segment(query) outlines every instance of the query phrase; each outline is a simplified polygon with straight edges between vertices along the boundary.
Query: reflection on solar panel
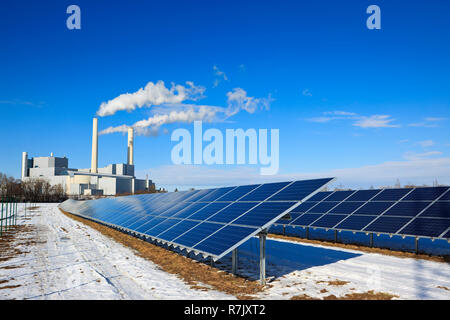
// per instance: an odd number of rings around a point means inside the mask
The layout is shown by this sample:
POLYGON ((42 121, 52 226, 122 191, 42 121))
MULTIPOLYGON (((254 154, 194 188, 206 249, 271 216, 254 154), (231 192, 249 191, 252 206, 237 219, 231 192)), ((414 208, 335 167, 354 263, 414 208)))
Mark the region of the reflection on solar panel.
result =
POLYGON ((265 230, 276 221, 300 205, 334 179, 331 178, 321 179, 242 186, 179 192, 151 194, 83 201, 67 200, 59 206, 62 210, 141 236, 199 253, 217 260, 253 236, 265 230))
POLYGON ((450 239, 450 187, 419 187, 410 189, 384 189, 372 190, 320 192, 290 212, 291 220, 279 220, 276 224, 283 225, 330 229, 339 230, 381 233, 436 238, 450 239))

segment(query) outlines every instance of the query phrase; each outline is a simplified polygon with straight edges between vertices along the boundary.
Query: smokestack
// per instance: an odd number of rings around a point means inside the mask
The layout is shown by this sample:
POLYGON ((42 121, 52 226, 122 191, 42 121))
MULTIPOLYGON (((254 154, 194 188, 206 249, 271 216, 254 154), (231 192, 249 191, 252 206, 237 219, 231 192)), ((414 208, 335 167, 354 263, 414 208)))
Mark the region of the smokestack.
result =
POLYGON ((98 163, 98 120, 97 118, 93 118, 93 125, 92 144, 92 149, 91 168, 91 173, 97 173, 98 163))
POLYGON ((27 152, 23 152, 22 155, 22 170, 21 174, 22 180, 26 177, 28 176, 28 156, 27 152))
POLYGON ((133 165, 134 163, 134 158, 133 160, 134 155, 133 153, 134 135, 134 131, 132 127, 129 127, 128 130, 128 145, 127 164, 129 165, 133 165))

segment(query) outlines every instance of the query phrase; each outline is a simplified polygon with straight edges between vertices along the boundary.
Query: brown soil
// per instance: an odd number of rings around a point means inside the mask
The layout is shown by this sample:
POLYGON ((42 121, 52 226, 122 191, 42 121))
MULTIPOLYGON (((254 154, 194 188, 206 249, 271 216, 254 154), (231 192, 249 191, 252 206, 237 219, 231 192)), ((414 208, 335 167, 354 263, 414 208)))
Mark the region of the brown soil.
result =
POLYGON ((450 289, 444 286, 437 286, 437 288, 443 289, 449 291, 450 291, 450 289))
POLYGON ((8 286, 0 287, 0 290, 9 289, 11 289, 16 288, 21 286, 19 285, 10 285, 8 286))
POLYGON ((302 243, 306 243, 317 244, 326 246, 343 248, 347 249, 356 250, 364 252, 375 253, 394 256, 402 258, 410 258, 428 260, 438 262, 450 262, 450 256, 432 256, 424 254, 417 254, 408 252, 389 250, 390 249, 374 248, 352 244, 345 244, 326 241, 314 240, 307 239, 289 236, 278 235, 274 234, 267 235, 269 238, 282 239, 302 243))
POLYGON ((233 275, 219 270, 210 266, 186 257, 153 244, 147 242, 113 229, 71 214, 61 210, 66 216, 85 224, 120 243, 137 251, 140 256, 155 263, 164 271, 172 274, 176 274, 192 287, 197 289, 206 290, 212 289, 221 291, 235 296, 239 299, 252 299, 251 295, 263 290, 263 287, 256 281, 251 281, 241 277, 237 277, 233 275), (202 286, 203 283, 209 287, 202 286))
POLYGON ((314 298, 305 294, 301 294, 303 295, 299 295, 291 297, 290 300, 319 300, 321 299, 315 298, 314 298))

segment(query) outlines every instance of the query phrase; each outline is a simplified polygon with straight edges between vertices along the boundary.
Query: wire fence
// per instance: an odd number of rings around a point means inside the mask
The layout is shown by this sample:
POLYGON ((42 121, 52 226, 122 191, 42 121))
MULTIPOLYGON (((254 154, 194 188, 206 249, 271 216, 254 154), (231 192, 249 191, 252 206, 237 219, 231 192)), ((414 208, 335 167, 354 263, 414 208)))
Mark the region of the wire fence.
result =
POLYGON ((11 197, 7 197, 3 198, 2 196, 1 201, 1 209, 0 232, 0 236, 4 236, 3 235, 11 226, 16 225, 17 221, 18 203, 16 198, 11 197))

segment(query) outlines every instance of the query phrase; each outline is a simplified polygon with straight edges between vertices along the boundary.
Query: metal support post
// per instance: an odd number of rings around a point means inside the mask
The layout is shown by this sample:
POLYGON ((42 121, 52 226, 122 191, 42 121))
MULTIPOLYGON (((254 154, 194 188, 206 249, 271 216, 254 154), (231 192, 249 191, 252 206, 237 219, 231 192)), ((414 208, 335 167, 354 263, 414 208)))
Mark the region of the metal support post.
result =
POLYGON ((417 237, 415 237, 415 254, 418 254, 419 252, 419 238, 417 237))
POLYGON ((263 232, 259 234, 260 246, 260 283, 261 285, 265 285, 266 283, 266 260, 265 253, 266 237, 266 233, 263 232))
POLYGON ((334 243, 337 243, 338 234, 337 230, 334 230, 334 243))
POLYGON ((283 234, 285 237, 285 225, 283 225, 283 234))
POLYGON ((237 248, 235 248, 232 252, 232 274, 236 275, 237 273, 238 256, 237 252, 237 248))
POLYGON ((370 233, 370 247, 373 247, 373 233, 370 233))
POLYGON ((213 269, 214 267, 214 261, 212 257, 210 259, 210 265, 213 269))
POLYGON ((306 239, 309 239, 309 227, 306 227, 306 239))

